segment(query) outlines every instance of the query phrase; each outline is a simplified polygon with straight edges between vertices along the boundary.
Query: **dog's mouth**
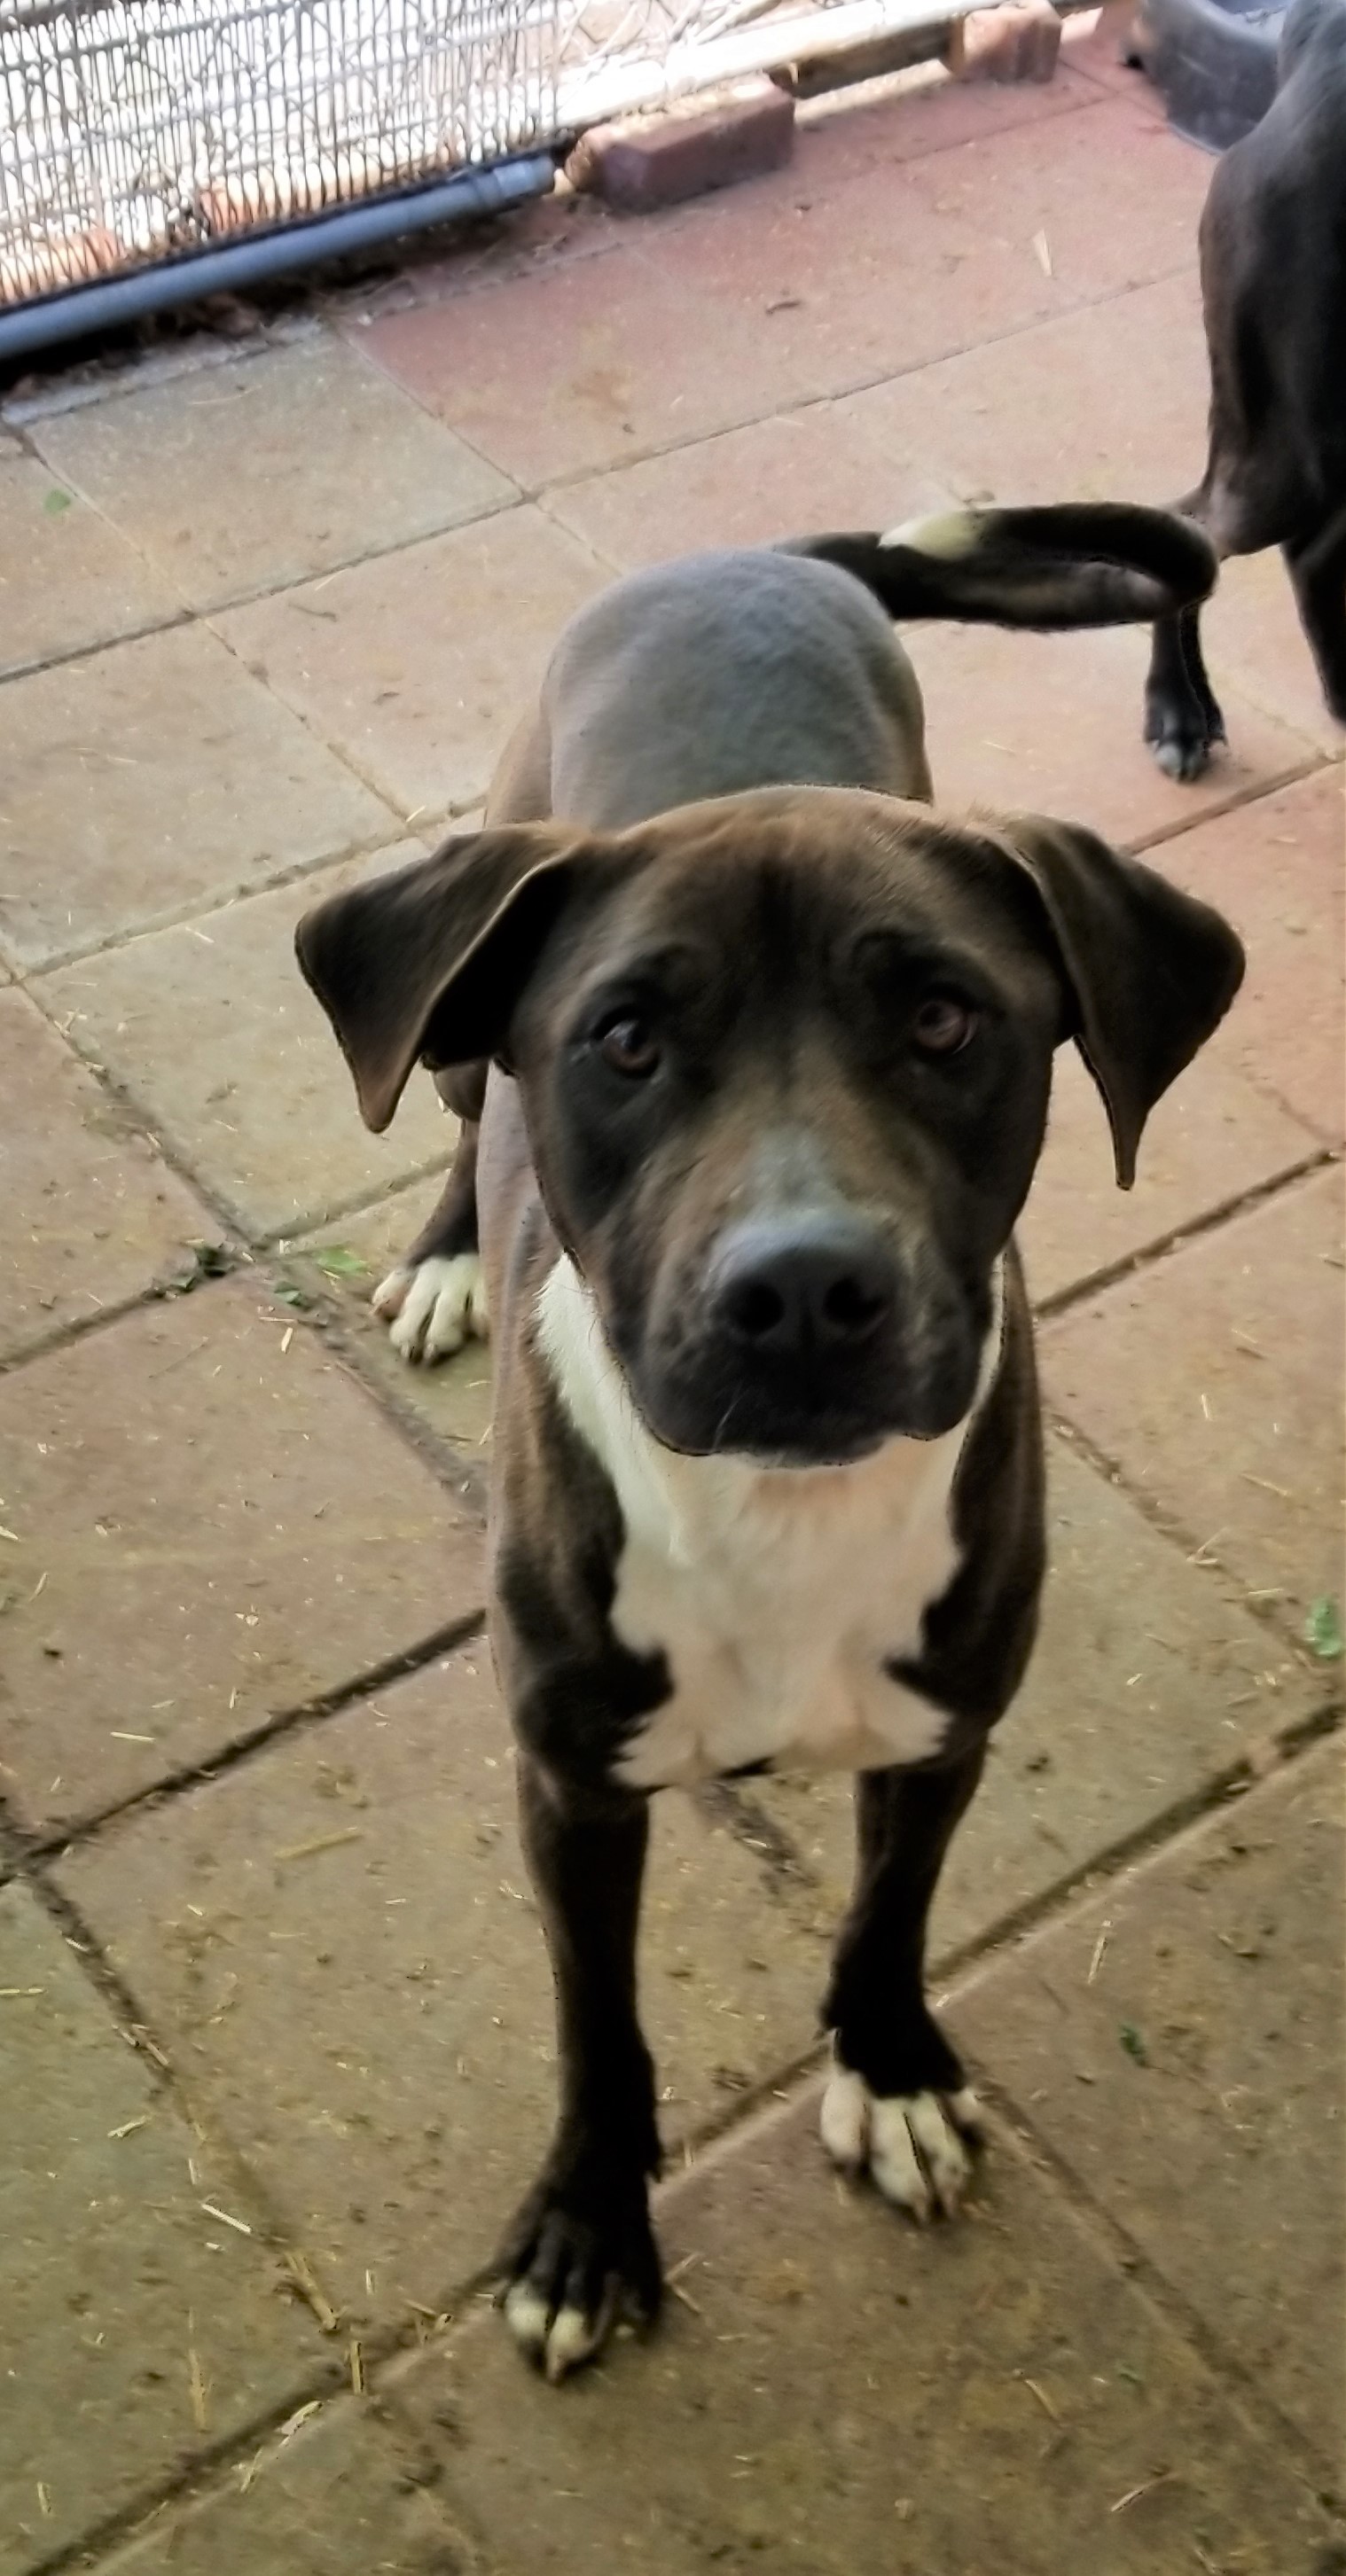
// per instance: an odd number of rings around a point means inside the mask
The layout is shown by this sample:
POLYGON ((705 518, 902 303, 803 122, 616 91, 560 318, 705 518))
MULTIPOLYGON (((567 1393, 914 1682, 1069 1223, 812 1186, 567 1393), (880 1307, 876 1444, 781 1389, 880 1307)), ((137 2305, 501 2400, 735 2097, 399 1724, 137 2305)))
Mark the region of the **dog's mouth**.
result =
POLYGON ((848 1384, 833 1370, 811 1372, 799 1366, 780 1372, 736 1367, 730 1375, 720 1366, 664 1368, 628 1364, 628 1384, 646 1427, 663 1446, 686 1455, 746 1458, 763 1467, 802 1470, 855 1465, 897 1437, 925 1441, 942 1438, 965 1419, 977 1395, 981 1339, 969 1329, 930 1366, 914 1370, 876 1354, 862 1371, 847 1372, 848 1384))

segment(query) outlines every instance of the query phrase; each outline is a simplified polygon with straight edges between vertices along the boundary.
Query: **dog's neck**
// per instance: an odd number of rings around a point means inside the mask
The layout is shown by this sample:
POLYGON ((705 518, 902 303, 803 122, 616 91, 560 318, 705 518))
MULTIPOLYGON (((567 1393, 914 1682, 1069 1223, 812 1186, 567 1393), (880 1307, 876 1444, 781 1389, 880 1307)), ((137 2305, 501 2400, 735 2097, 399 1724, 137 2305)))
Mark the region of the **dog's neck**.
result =
POLYGON ((567 1419, 606 1470, 616 1490, 628 1533, 658 1542, 675 1561, 694 1562, 718 1530, 726 1535, 747 1515, 863 1509, 876 1488, 905 1484, 914 1505, 928 1483, 946 1488, 952 1465, 997 1374, 1002 1348, 1004 1308, 1003 1263, 997 1259, 992 1276, 992 1314, 971 1406, 955 1430, 934 1441, 896 1435, 868 1457, 855 1463, 804 1468, 774 1465, 731 1453, 696 1456, 671 1450, 654 1436, 639 1413, 623 1370, 609 1343, 592 1291, 569 1256, 560 1254, 544 1281, 537 1303, 537 1344, 567 1419))

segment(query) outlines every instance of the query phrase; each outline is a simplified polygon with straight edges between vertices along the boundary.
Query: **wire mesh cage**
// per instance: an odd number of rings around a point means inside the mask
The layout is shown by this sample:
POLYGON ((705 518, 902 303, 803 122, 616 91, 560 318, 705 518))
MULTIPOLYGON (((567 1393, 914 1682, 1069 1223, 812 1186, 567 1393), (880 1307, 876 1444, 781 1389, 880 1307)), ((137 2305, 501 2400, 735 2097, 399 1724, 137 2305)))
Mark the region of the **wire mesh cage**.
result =
POLYGON ((555 132, 559 0, 8 0, 0 0, 0 306, 176 255, 248 230, 325 210, 376 192, 497 159, 555 132))
POLYGON ((823 18, 885 22, 929 9, 933 0, 0 0, 0 324, 7 309, 162 262, 543 147, 594 122, 789 55, 792 44, 823 18))
MULTIPOLYGON (((664 99, 764 63, 788 61, 793 47, 804 44, 822 16, 846 6, 846 0, 562 0, 558 30, 557 105, 562 128, 579 128, 598 119, 657 105, 664 99), (735 60, 735 39, 742 40, 735 60)), ((848 14, 858 15, 852 0, 848 14)))

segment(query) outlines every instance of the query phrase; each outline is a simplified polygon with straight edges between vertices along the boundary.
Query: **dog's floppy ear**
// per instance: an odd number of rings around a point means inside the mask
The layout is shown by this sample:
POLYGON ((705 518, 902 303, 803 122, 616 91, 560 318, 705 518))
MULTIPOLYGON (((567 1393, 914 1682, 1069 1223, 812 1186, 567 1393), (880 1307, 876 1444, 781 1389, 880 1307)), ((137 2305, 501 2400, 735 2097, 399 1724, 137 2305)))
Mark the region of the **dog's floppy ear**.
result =
POLYGON ((300 969, 330 1019, 353 1076, 362 1117, 375 1133, 386 1129, 418 1058, 439 1069, 496 1055, 513 1010, 544 940, 573 890, 586 857, 598 864, 598 849, 569 826, 527 824, 486 830, 448 840, 430 857, 339 892, 302 917, 295 933, 300 969))
POLYGON ((1082 828, 1035 817, 1012 817, 1001 825, 1005 846, 1032 881, 1047 917, 1069 994, 1071 1013, 1065 1033, 1073 1036, 1105 1104, 1112 1134, 1118 1185, 1132 1187, 1138 1142, 1151 1108, 1219 1025, 1242 982, 1245 959, 1240 941, 1220 914, 1082 828))

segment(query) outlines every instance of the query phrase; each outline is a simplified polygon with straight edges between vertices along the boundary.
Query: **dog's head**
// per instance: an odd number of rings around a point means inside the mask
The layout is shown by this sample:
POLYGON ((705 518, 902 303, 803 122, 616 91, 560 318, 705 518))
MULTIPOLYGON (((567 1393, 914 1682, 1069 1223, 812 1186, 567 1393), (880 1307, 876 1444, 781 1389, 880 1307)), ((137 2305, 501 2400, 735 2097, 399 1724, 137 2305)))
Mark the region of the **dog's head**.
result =
POLYGON ((1222 1017, 1242 977, 1242 949, 1222 918, 1084 831, 1031 818, 954 828, 917 807, 857 791, 767 790, 682 810, 608 838, 553 825, 493 829, 448 842, 434 857, 330 899, 299 926, 302 968, 335 1024, 371 1128, 387 1126, 411 1070, 492 1057, 517 1081, 547 1216, 586 1283, 646 1426, 669 1447, 805 1464, 853 1459, 894 1433, 935 1437, 967 1414, 992 1313, 994 1271, 1023 1203, 1043 1140, 1054 1046, 1074 1037, 1104 1098, 1123 1187, 1149 1110, 1222 1017))

